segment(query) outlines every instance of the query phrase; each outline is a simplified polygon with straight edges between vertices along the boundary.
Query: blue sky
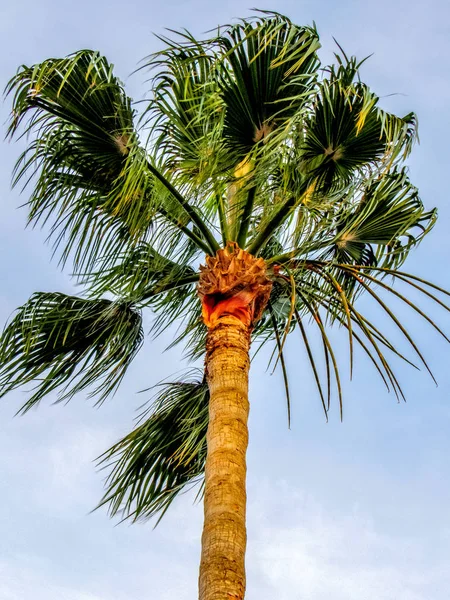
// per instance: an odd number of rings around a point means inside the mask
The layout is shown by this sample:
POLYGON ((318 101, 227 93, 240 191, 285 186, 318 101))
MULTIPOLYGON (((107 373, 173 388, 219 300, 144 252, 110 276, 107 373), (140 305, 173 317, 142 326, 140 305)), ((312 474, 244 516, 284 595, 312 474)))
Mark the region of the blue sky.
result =
MULTIPOLYGON (((329 600, 447 600, 450 587, 450 403, 450 349, 425 324, 405 313, 409 328, 426 353, 438 379, 438 389, 425 373, 399 367, 409 403, 397 404, 361 356, 357 361, 354 381, 345 381, 345 422, 339 423, 337 405, 325 423, 301 345, 290 338, 287 358, 293 386, 293 426, 288 432, 280 376, 267 374, 262 356, 252 366, 248 496, 248 600, 329 600)), ((99 410, 81 396, 66 405, 51 406, 51 399, 25 417, 12 418, 26 396, 22 391, 3 398, 0 407, 0 480, 2 484, 0 520, 0 600, 121 600, 130 599, 186 600, 195 598, 202 511, 189 495, 180 499, 155 531, 151 525, 117 525, 102 511, 89 514, 102 494, 102 474, 96 471, 92 461, 130 428, 143 397, 135 393, 183 367, 178 352, 162 353, 171 335, 145 345, 116 396, 99 410)), ((316 22, 323 43, 322 56, 325 62, 334 50, 333 35, 349 53, 362 57, 374 53, 362 70, 363 77, 382 98, 385 107, 400 114, 415 110, 419 116, 421 143, 410 158, 411 175, 428 207, 437 206, 441 215, 434 231, 407 263, 407 270, 426 277, 450 289, 448 228, 450 217, 447 195, 450 83, 447 61, 450 49, 450 10, 445 0, 413 4, 405 0, 381 0, 376 3, 319 0, 299 2, 279 1, 275 3, 260 2, 258 7, 279 10, 301 25, 316 22)), ((240 2, 118 2, 47 0, 36 2, 20 0, 0 9, 0 33, 4 48, 0 55, 0 78, 3 86, 21 63, 31 64, 51 56, 62 56, 81 48, 97 48, 113 62, 130 95, 139 100, 146 91, 144 73, 128 77, 140 59, 159 47, 153 33, 163 33, 164 27, 185 27, 197 34, 250 13, 240 2)), ((25 212, 17 208, 27 198, 10 189, 10 174, 21 144, 0 144, 2 216, 0 223, 0 317, 1 323, 36 290, 72 292, 74 288, 67 275, 60 272, 45 241, 45 232, 24 230, 25 212)), ((336 337, 343 367, 347 361, 345 342, 336 337)), ((433 314, 449 330, 448 317, 432 308, 433 314)), ((1 123, 7 119, 9 105, 2 105, 1 123)))

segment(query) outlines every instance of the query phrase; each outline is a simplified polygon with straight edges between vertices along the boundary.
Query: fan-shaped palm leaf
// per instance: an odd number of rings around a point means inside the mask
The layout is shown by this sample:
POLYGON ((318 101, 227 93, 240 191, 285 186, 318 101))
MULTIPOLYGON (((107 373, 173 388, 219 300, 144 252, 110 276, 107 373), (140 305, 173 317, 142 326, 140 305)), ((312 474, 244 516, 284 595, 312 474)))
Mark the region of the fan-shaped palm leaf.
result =
POLYGON ((20 411, 25 412, 54 390, 59 390, 59 401, 69 399, 75 394, 91 386, 96 386, 90 395, 98 395, 100 402, 116 389, 143 341, 143 334, 140 315, 128 302, 115 302, 108 300, 88 300, 57 293, 37 293, 20 309, 5 330, 0 341, 0 396, 20 386, 37 381, 36 389, 20 411))
MULTIPOLYGON (((99 256, 121 252, 131 243, 144 240, 155 231, 151 229, 156 213, 173 223, 187 221, 183 232, 204 251, 213 251, 218 245, 197 212, 154 166, 141 146, 133 122, 134 112, 119 80, 113 75, 112 66, 98 53, 85 50, 63 59, 50 59, 32 67, 23 67, 8 85, 7 92, 13 94, 13 116, 9 130, 12 136, 28 115, 25 132, 35 134, 35 138, 19 160, 15 172, 15 184, 25 177, 28 183, 35 173, 40 172, 29 202, 29 217, 31 222, 53 220, 51 234, 56 235, 56 245, 64 241, 63 260, 75 249, 75 266, 89 268, 99 256), (200 237, 187 226, 192 220, 200 230, 200 237)), ((179 237, 179 226, 174 233, 179 237)))
POLYGON ((353 81, 358 72, 357 60, 353 57, 344 61, 340 60, 338 67, 328 67, 329 75, 320 83, 320 90, 315 102, 314 109, 305 124, 305 134, 301 149, 303 160, 307 162, 305 168, 312 173, 327 190, 336 185, 343 186, 349 183, 356 172, 367 173, 373 168, 378 169, 384 164, 389 164, 403 151, 402 158, 410 152, 412 142, 416 135, 416 117, 412 114, 399 118, 382 110, 379 106, 379 98, 364 84, 359 81, 353 81))
POLYGON ((306 27, 297 27, 287 19, 274 16, 267 19, 262 19, 255 22, 242 21, 228 28, 216 39, 223 52, 223 63, 219 76, 220 93, 224 103, 225 113, 223 136, 227 149, 231 152, 236 165, 244 159, 256 144, 263 141, 277 128, 282 128, 286 121, 296 114, 309 99, 312 87, 315 82, 318 64, 316 51, 320 46, 317 33, 314 29, 306 27))
POLYGON ((184 381, 159 384, 152 406, 142 414, 137 427, 100 457, 100 465, 111 470, 106 481, 106 492, 99 506, 107 504, 112 515, 119 514, 125 518, 136 520, 149 518, 158 513, 160 520, 178 494, 199 482, 203 475, 206 452, 206 432, 208 424, 208 415, 209 393, 207 384, 204 378, 197 379, 198 373, 193 371, 184 381))

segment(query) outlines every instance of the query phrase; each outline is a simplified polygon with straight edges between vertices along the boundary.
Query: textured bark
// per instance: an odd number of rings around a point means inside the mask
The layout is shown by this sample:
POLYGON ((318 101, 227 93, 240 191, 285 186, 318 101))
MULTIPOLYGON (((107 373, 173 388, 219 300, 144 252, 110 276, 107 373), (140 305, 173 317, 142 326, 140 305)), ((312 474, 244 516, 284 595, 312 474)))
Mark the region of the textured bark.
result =
POLYGON ((233 316, 222 317, 215 327, 209 330, 207 346, 207 374, 210 391, 209 424, 207 436, 207 455, 205 471, 204 526, 202 540, 202 553, 199 582, 199 600, 243 600, 245 591, 246 509, 246 453, 248 442, 248 431, 247 424, 249 409, 248 397, 249 343, 250 334, 249 327, 233 316))
POLYGON ((206 372, 210 392, 209 423, 207 435, 207 456, 205 470, 204 522, 199 582, 199 600, 243 600, 245 592, 246 506, 246 453, 248 442, 248 416, 249 410, 248 391, 249 353, 251 329, 264 310, 272 285, 266 276, 264 259, 253 257, 233 243, 227 248, 218 251, 215 257, 207 257, 206 266, 202 267, 198 291, 202 304, 203 319, 208 328, 206 360, 206 372))

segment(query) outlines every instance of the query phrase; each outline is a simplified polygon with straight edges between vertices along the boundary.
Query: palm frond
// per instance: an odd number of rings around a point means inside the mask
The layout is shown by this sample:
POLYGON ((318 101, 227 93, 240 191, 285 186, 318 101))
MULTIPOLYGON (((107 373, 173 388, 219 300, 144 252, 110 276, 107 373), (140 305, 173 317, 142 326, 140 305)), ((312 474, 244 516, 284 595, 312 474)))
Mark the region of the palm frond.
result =
POLYGON ((35 390, 19 412, 26 412, 52 391, 58 390, 58 401, 68 400, 81 391, 93 386, 89 395, 98 397, 99 403, 116 390, 130 363, 138 351, 143 341, 143 333, 140 313, 134 310, 130 303, 123 301, 89 300, 57 293, 36 293, 17 313, 4 331, 0 339, 0 396, 11 390, 36 381, 35 390))
POLYGON ((187 296, 183 304, 178 305, 177 302, 173 303, 171 295, 163 296, 159 296, 162 300, 161 306, 167 306, 166 310, 160 310, 152 328, 154 334, 159 335, 164 329, 169 321, 173 322, 173 318, 180 319, 179 327, 173 340, 170 344, 167 349, 170 349, 181 344, 184 349, 184 357, 191 361, 195 361, 203 358, 205 354, 207 331, 206 327, 203 322, 202 316, 201 305, 198 301, 197 293, 187 296))
POLYGON ((151 142, 157 150, 162 165, 166 169, 194 180, 196 186, 200 186, 214 173, 220 148, 217 144, 218 136, 214 134, 221 125, 221 103, 217 93, 217 83, 213 77, 214 63, 214 56, 209 54, 206 46, 185 33, 179 33, 176 41, 164 37, 165 48, 153 55, 146 61, 145 66, 157 72, 153 80, 152 97, 143 117, 145 123, 150 129, 151 142))
MULTIPOLYGON (((410 182, 405 170, 394 169, 379 179, 369 180, 362 189, 358 186, 347 193, 338 206, 329 230, 330 234, 334 228, 335 234, 333 239, 324 240, 323 249, 319 254, 319 259, 333 260, 337 263, 370 266, 383 266, 389 268, 398 268, 403 264, 412 248, 416 246, 433 227, 437 217, 435 210, 426 212, 416 189, 410 182)), ((341 280, 342 271, 336 274, 341 280)))
POLYGON ((152 517, 159 513, 159 521, 179 493, 189 489, 200 481, 203 475, 206 455, 206 433, 209 419, 208 415, 209 393, 205 380, 195 369, 185 381, 159 384, 151 407, 142 414, 137 427, 100 457, 100 466, 111 470, 106 480, 106 492, 98 506, 108 505, 110 515, 120 515, 125 519, 129 518, 135 521, 152 517))
POLYGON ((52 221, 51 235, 56 238, 56 247, 64 241, 63 262, 76 247, 75 266, 83 265, 82 255, 92 243, 90 254, 92 262, 101 250, 113 246, 120 250, 135 236, 140 235, 149 227, 154 211, 154 186, 147 169, 145 155, 140 147, 133 122, 134 111, 120 81, 114 76, 112 65, 96 51, 84 50, 62 59, 50 59, 31 67, 23 66, 7 86, 7 93, 13 96, 12 120, 8 131, 11 136, 24 124, 24 133, 34 138, 17 162, 14 174, 14 184, 25 180, 25 184, 34 182, 34 189, 28 202, 30 223, 52 221), (99 243, 105 233, 107 239, 99 243))
POLYGON ((317 32, 312 28, 295 26, 288 18, 273 13, 271 18, 255 19, 220 28, 217 36, 200 42, 187 32, 178 32, 175 39, 161 38, 166 48, 151 56, 146 66, 157 70, 147 113, 150 130, 150 138, 165 168, 174 173, 174 180, 193 195, 194 190, 214 200, 212 220, 221 229, 223 241, 239 239, 243 246, 249 226, 256 186, 250 183, 247 191, 246 179, 264 179, 268 168, 261 164, 271 160, 267 142, 270 137, 284 138, 286 125, 307 102, 317 79, 318 60, 316 51, 319 47, 317 32), (252 154, 258 157, 258 164, 249 177, 242 179, 242 165, 253 165, 252 154))
POLYGON ((283 127, 286 122, 299 111, 309 98, 311 89, 315 82, 319 63, 316 52, 320 46, 316 30, 309 27, 298 27, 285 17, 277 14, 269 18, 257 19, 253 22, 244 20, 223 30, 215 41, 222 49, 223 57, 218 76, 221 96, 223 100, 225 112, 223 137, 227 150, 232 153, 235 166, 241 162, 258 143, 262 143, 275 130, 283 127))
POLYGON ((14 182, 35 183, 29 202, 29 219, 33 224, 51 222, 50 236, 55 240, 55 248, 63 243, 62 262, 66 261, 73 250, 76 269, 91 267, 99 257, 121 252, 134 244, 154 237, 156 214, 161 214, 176 222, 187 220, 183 233, 195 241, 204 251, 215 251, 218 246, 199 214, 163 174, 154 166, 141 145, 133 121, 135 114, 119 80, 113 74, 112 65, 96 52, 85 50, 63 59, 50 59, 32 67, 23 67, 7 86, 7 93, 13 94, 13 111, 9 132, 12 136, 24 122, 24 133, 35 136, 18 161, 14 174, 14 182), (192 221, 201 231, 197 237, 188 226, 192 221))
POLYGON ((326 190, 347 185, 356 172, 366 176, 374 169, 378 170, 392 164, 397 157, 406 158, 416 137, 416 115, 409 114, 402 118, 385 112, 378 106, 379 98, 364 84, 360 80, 353 81, 357 74, 358 64, 354 56, 349 59, 340 60, 337 69, 334 65, 325 69, 327 76, 322 80, 312 114, 305 123, 305 133, 301 148, 301 153, 307 170, 317 178, 319 186, 326 190))
MULTIPOLYGON (((291 417, 291 402, 287 369, 283 352, 283 344, 281 336, 279 331, 276 317, 272 307, 269 300, 268 308, 273 326, 273 331, 275 335, 276 345, 276 349, 278 352, 278 357, 277 362, 279 358, 282 371, 285 393, 287 408, 288 426, 290 429, 291 417)), ((288 326, 286 326, 286 333, 288 330, 288 326)), ((277 364, 276 362, 274 369, 275 369, 277 364)))
POLYGON ((118 297, 133 298, 137 303, 144 304, 159 294, 194 283, 198 280, 199 275, 189 264, 195 255, 195 249, 184 256, 178 254, 176 262, 163 255, 150 245, 144 243, 134 247, 128 252, 116 257, 116 264, 110 267, 103 266, 97 271, 90 272, 84 276, 80 274, 82 282, 88 285, 91 295, 96 296, 109 292, 118 297))
POLYGON ((417 369, 417 365, 394 343, 380 329, 380 325, 374 323, 356 308, 355 301, 364 292, 385 314, 386 318, 382 323, 393 322, 410 348, 433 378, 432 372, 424 355, 403 323, 403 313, 401 309, 394 310, 388 303, 388 298, 397 299, 419 316, 450 343, 450 338, 436 322, 434 315, 420 307, 416 301, 384 279, 389 277, 413 289, 449 312, 450 308, 444 297, 450 297, 449 292, 427 281, 394 268, 349 264, 339 264, 334 261, 316 260, 294 261, 287 261, 288 271, 295 278, 296 302, 294 327, 290 326, 291 285, 281 266, 277 268, 270 301, 269 319, 265 315, 255 329, 254 337, 262 343, 273 340, 279 349, 281 345, 280 331, 299 329, 325 413, 330 409, 330 369, 334 374, 342 418, 342 390, 340 368, 327 330, 335 325, 344 329, 348 337, 350 377, 353 369, 355 347, 360 348, 370 360, 388 390, 392 389, 398 400, 406 398, 391 363, 393 356, 417 369), (309 322, 315 325, 323 346, 326 370, 324 377, 319 367, 319 360, 315 355, 305 325, 309 322))
POLYGON ((138 306, 152 309, 152 318, 150 332, 155 338, 171 326, 177 325, 177 330, 169 348, 181 344, 185 347, 186 356, 193 360, 201 357, 204 353, 206 330, 201 318, 201 306, 195 289, 200 275, 190 264, 193 258, 191 254, 179 255, 172 260, 161 254, 148 244, 141 244, 119 258, 115 266, 88 273, 85 277, 81 276, 82 281, 89 286, 91 298, 106 293, 111 293, 119 297, 125 297, 133 301, 138 306))

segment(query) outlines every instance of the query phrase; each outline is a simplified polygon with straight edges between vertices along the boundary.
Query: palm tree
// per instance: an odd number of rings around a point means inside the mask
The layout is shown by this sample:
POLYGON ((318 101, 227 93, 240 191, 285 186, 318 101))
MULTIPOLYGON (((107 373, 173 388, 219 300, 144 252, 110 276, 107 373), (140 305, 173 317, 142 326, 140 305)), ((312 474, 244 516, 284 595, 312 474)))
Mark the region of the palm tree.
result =
POLYGON ((85 290, 81 298, 57 293, 36 293, 17 312, 5 329, 0 344, 0 394, 33 381, 36 386, 19 412, 24 413, 54 390, 60 402, 86 390, 100 403, 115 391, 144 340, 141 311, 151 310, 154 336, 165 330, 175 321, 181 323, 173 343, 182 343, 190 360, 204 359, 204 369, 196 369, 182 381, 159 384, 152 405, 144 411, 135 429, 101 456, 101 464, 109 469, 104 499, 112 515, 138 520, 164 514, 179 493, 200 482, 205 512, 199 584, 201 600, 243 599, 245 591, 245 529, 249 348, 273 343, 273 364, 283 371, 289 416, 289 387, 283 351, 287 334, 299 331, 326 416, 335 391, 343 414, 339 364, 327 331, 334 325, 347 331, 351 372, 354 346, 366 354, 389 390, 404 396, 389 357, 411 361, 355 304, 361 294, 382 308, 427 370, 425 359, 385 297, 405 303, 444 336, 432 319, 402 291, 402 287, 446 307, 437 286, 399 270, 410 252, 431 229, 436 219, 436 211, 426 211, 404 165, 416 138, 416 115, 398 117, 381 109, 378 97, 359 79, 360 62, 339 50, 332 65, 322 66, 318 59, 319 39, 315 28, 298 26, 277 13, 267 13, 220 28, 210 39, 197 40, 186 31, 161 39, 164 48, 145 61, 152 70, 150 97, 139 119, 110 63, 97 52, 87 50, 20 69, 7 86, 13 105, 9 136, 22 130, 30 142, 15 167, 14 181, 30 185, 29 223, 46 225, 62 265, 72 262, 76 280, 85 290), (324 357, 323 378, 310 339, 312 333, 318 334, 324 357))

